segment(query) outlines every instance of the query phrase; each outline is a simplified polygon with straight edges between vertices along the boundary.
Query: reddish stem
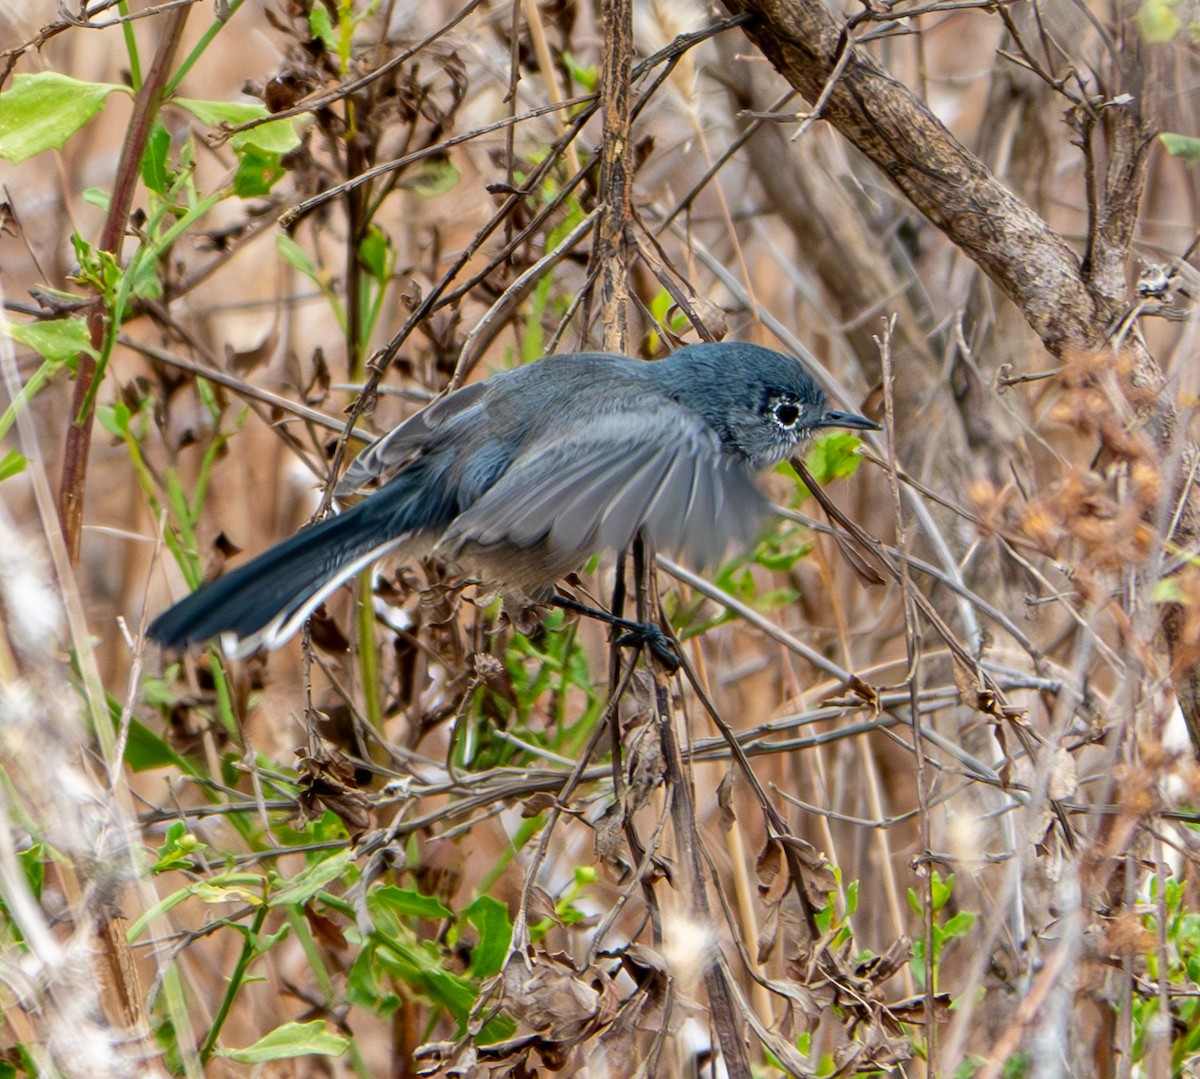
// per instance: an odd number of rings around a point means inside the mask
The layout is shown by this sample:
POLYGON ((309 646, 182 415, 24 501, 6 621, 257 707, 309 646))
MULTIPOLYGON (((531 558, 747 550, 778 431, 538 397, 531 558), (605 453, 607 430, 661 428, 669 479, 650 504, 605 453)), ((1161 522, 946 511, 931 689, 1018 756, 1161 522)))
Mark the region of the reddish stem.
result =
MULTIPOLYGON (((153 122, 157 115, 190 8, 183 6, 171 10, 167 15, 159 47, 141 88, 135 98, 133 112, 117 169, 110 206, 99 244, 100 250, 118 255, 124 237, 143 154, 153 122)), ((60 520, 72 565, 79 561, 85 485, 94 411, 94 398, 91 393, 98 365, 91 354, 80 353, 72 400, 71 421, 67 431, 59 496, 60 520)), ((104 347, 107 329, 107 314, 100 298, 90 306, 87 319, 92 347, 99 352, 104 347)))

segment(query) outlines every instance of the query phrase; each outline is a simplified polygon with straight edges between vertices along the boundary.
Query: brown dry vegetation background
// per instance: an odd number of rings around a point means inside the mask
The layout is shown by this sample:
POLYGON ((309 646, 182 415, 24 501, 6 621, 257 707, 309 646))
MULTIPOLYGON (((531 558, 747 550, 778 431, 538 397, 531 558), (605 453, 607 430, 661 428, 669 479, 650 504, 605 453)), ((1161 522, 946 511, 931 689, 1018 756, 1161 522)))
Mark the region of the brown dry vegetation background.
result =
MULTIPOLYGON (((8 436, 30 467, 3 482, 5 931, 0 977, 6 1074, 413 1075, 644 1074, 1195 1075, 1200 922, 1197 864, 1194 668, 1200 643, 1189 420, 1200 387, 1194 359, 1196 168, 1153 136, 1196 131, 1196 54, 1185 30, 1151 45, 1151 20, 1123 4, 794 6, 641 2, 632 6, 628 205, 612 164, 622 126, 594 107, 606 56, 621 55, 616 3, 381 3, 363 15, 341 60, 298 2, 242 5, 207 47, 211 8, 132 21, 144 75, 170 33, 181 35, 172 63, 197 55, 178 96, 298 107, 301 141, 268 194, 222 198, 157 260, 161 293, 135 300, 97 393, 102 410, 123 401, 144 425, 125 441, 97 423, 86 460, 77 562, 56 516, 78 400, 64 371, 38 392, 8 436), (162 535, 181 526, 167 492, 206 483, 190 553, 205 573, 291 534, 320 508, 349 406, 366 432, 383 431, 449 385, 557 351, 611 345, 622 317, 634 356, 709 337, 758 342, 806 357, 840 406, 884 419, 849 475, 826 478, 832 516, 780 471, 766 484, 790 514, 752 558, 708 582, 657 573, 691 675, 669 679, 645 666, 627 683, 595 624, 512 625, 428 566, 387 568, 363 617, 360 590, 337 595, 307 641, 224 669, 216 653, 163 658, 141 638, 144 621, 188 589, 162 535), (343 1037, 287 1059, 229 1055, 291 1022, 343 1037), (400 158, 408 162, 314 206, 303 201, 400 158), (386 253, 376 320, 364 242, 386 253), (1016 197, 1005 203, 967 161, 979 160, 1016 197), (113 733, 147 756, 124 768, 113 733)), ((72 231, 97 246, 107 215, 85 191, 112 188, 135 105, 121 93, 61 149, 3 165, 2 283, 14 323, 78 313, 38 288, 75 291, 72 231)), ((67 25, 51 3, 6 4, 0 35, 14 74, 53 70, 92 82, 129 80, 123 29, 67 25)), ((174 160, 191 139, 198 192, 227 191, 238 161, 229 141, 169 100, 161 109, 174 160)), ((128 259, 154 201, 140 185, 123 251, 128 259)), ((587 589, 608 602, 612 561, 583 576, 587 589)), ((42 360, 20 344, 10 365, 25 382, 42 360)), ((1188 22, 1191 5, 1143 8, 1188 22)))

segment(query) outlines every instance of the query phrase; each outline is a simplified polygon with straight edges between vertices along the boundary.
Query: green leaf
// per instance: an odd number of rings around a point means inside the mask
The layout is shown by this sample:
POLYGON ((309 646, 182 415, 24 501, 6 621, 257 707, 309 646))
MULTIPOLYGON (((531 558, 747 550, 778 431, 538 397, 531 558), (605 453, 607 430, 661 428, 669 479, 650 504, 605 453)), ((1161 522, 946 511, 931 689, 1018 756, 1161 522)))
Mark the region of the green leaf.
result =
MULTIPOLYGON (((209 101, 181 98, 176 98, 172 101, 189 112, 203 123, 216 127, 226 124, 236 126, 265 118, 271 115, 263 104, 255 103, 209 101)), ((230 138, 230 145, 238 151, 251 147, 267 153, 283 154, 295 149, 301 142, 291 119, 282 119, 263 124, 235 134, 230 138)))
POLYGON ((573 875, 575 887, 581 889, 594 884, 598 878, 598 874, 594 866, 581 865, 574 868, 573 875))
POLYGON ((23 471, 27 465, 27 459, 16 450, 10 449, 0 459, 0 482, 23 471))
POLYGON ((319 40, 330 53, 337 54, 338 50, 338 45, 330 14, 323 4, 312 4, 309 15, 309 26, 314 39, 319 40))
POLYGON ((391 885, 385 885, 372 890, 368 899, 371 905, 383 907, 400 916, 417 917, 441 920, 452 917, 453 912, 438 900, 410 889, 404 889, 391 885))
POLYGON ((261 874, 230 872, 222 876, 215 877, 210 881, 199 881, 189 886, 190 893, 207 904, 244 903, 257 907, 262 906, 265 880, 261 874))
POLYGON ((121 401, 117 401, 109 406, 99 406, 95 412, 98 420, 107 432, 117 438, 122 438, 127 434, 132 413, 128 405, 121 401))
POLYGON ((111 206, 111 193, 106 189, 99 187, 89 187, 84 189, 81 196, 84 202, 97 207, 107 213, 111 206))
POLYGON ((594 65, 582 66, 568 49, 562 53, 561 61, 575 83, 587 93, 595 93, 599 84, 599 75, 598 68, 594 65))
POLYGON ((912 941, 912 953, 909 963, 914 979, 919 987, 923 988, 925 984, 925 947, 923 938, 917 938, 912 941))
POLYGON ((466 1025, 476 997, 476 989, 471 982, 440 967, 441 956, 432 942, 412 943, 400 938, 378 943, 375 954, 384 969, 426 993, 434 1002, 446 1008, 459 1024, 466 1025))
POLYGON ((188 886, 179 889, 158 901, 132 922, 126 932, 126 938, 129 943, 135 943, 154 920, 166 914, 177 905, 191 898, 192 891, 188 886))
POLYGON ((1166 132, 1160 133, 1159 138, 1167 152, 1173 156, 1189 162, 1200 160, 1200 139, 1175 133, 1166 132))
POLYGON ((59 148, 102 109, 108 96, 115 91, 129 93, 128 88, 117 84, 83 82, 52 71, 19 75, 14 76, 11 88, 4 92, 0 109, 0 157, 17 163, 46 150, 59 148))
POLYGON ((1172 40, 1178 32, 1181 26, 1176 10, 1178 0, 1145 0, 1134 16, 1135 23, 1144 41, 1151 43, 1160 43, 1172 40))
POLYGON ((194 770, 166 741, 141 722, 135 718, 130 721, 124 760, 134 772, 142 772, 159 768, 172 767, 178 768, 186 774, 191 774, 194 770))
POLYGON ((157 300, 163 296, 163 288, 159 273, 159 259, 147 256, 147 251, 144 247, 131 262, 127 270, 126 283, 133 295, 146 300, 157 300))
POLYGON ((806 543, 787 551, 773 551, 767 548, 755 554, 755 561, 766 569, 776 572, 787 572, 791 570, 799 559, 806 556, 812 549, 812 543, 806 543))
POLYGON ((35 843, 17 855, 26 879, 27 883, 35 899, 40 901, 42 897, 45 873, 46 855, 46 846, 42 843, 35 843))
POLYGON ((282 257, 298 271, 320 286, 319 274, 311 258, 297 242, 289 236, 282 232, 276 234, 276 245, 282 257))
POLYGON ((217 1055, 239 1063, 254 1065, 272 1061, 307 1055, 340 1056, 350 1047, 349 1039, 328 1029, 323 1020, 315 1020, 308 1023, 287 1023, 277 1028, 250 1046, 240 1049, 218 1049, 217 1055))
POLYGON ((307 902, 328 884, 342 875, 353 860, 353 853, 348 850, 342 850, 308 867, 286 882, 285 886, 273 893, 269 900, 269 906, 274 907, 286 905, 303 905, 307 902))
POLYGON ((424 197, 431 197, 447 193, 457 185, 461 175, 459 169, 447 158, 430 158, 423 161, 416 178, 411 185, 412 190, 424 197))
POLYGON ((945 939, 957 939, 966 935, 974 925, 976 918, 974 912, 960 911, 953 916, 941 927, 945 939))
POLYGON ((382 1017, 387 1017, 397 1010, 402 1002, 400 996, 380 986, 374 967, 375 949, 362 949, 354 961, 347 976, 346 985, 346 998, 350 1003, 374 1012, 382 1017))
POLYGON ((159 121, 154 122, 141 163, 141 174, 143 182, 148 189, 164 196, 170 183, 169 155, 171 136, 166 127, 159 121))
POLYGON ((825 484, 836 478, 842 478, 852 475, 858 468, 862 460, 856 450, 861 444, 861 440, 853 434, 842 432, 829 435, 816 441, 808 453, 806 459, 806 465, 819 484, 825 484))
POLYGON ((234 194, 242 199, 265 196, 285 173, 280 161, 280 154, 265 152, 253 146, 246 148, 238 154, 238 167, 235 173, 233 184, 234 194))
POLYGON ((485 978, 497 973, 501 970, 511 942, 512 926, 507 905, 490 896, 481 895, 461 912, 479 932, 479 941, 472 952, 471 972, 477 977, 485 978))
POLYGON ((955 876, 951 874, 944 878, 935 870, 931 878, 930 892, 934 913, 941 911, 952 895, 955 876))
POLYGON ((81 316, 61 319, 23 323, 0 322, 0 331, 37 352, 52 363, 63 365, 73 365, 80 351, 88 353, 94 358, 99 359, 99 354, 92 347, 86 322, 81 316))
POLYGON ((385 282, 389 274, 389 251, 390 245, 386 233, 376 225, 371 225, 361 243, 359 253, 363 264, 371 276, 379 282, 385 282))

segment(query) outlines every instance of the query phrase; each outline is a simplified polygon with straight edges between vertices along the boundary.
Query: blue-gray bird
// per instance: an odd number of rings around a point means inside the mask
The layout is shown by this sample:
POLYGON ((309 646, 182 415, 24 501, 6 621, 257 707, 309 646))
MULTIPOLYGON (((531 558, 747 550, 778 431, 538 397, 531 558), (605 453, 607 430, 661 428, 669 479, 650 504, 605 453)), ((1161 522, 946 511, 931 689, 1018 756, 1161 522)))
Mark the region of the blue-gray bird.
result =
POLYGON ((688 346, 655 363, 597 352, 558 355, 472 384, 438 400, 373 443, 350 466, 336 490, 343 497, 379 481, 380 486, 353 507, 309 527, 194 592, 155 618, 147 633, 165 648, 177 649, 218 636, 231 655, 284 644, 335 588, 386 554, 408 559, 431 555, 447 560, 463 575, 543 603, 555 597, 554 583, 603 549, 624 549, 640 531, 658 548, 703 569, 756 538, 769 506, 753 476, 787 458, 820 427, 878 428, 863 416, 828 409, 824 392, 799 362, 786 355, 747 343, 719 343, 688 346))

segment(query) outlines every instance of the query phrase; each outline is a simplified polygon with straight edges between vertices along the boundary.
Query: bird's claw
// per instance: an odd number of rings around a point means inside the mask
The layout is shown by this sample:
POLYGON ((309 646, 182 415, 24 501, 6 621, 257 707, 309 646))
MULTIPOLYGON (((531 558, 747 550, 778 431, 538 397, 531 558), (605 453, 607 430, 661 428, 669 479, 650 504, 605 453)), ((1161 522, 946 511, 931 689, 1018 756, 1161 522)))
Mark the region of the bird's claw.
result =
POLYGON ((627 629, 616 639, 616 645, 635 648, 648 647, 670 673, 676 672, 681 665, 682 660, 675 648, 673 640, 658 626, 651 622, 630 622, 627 629))

